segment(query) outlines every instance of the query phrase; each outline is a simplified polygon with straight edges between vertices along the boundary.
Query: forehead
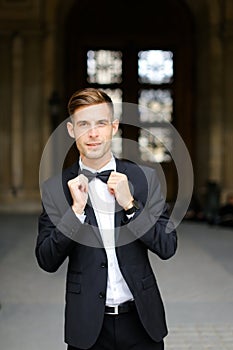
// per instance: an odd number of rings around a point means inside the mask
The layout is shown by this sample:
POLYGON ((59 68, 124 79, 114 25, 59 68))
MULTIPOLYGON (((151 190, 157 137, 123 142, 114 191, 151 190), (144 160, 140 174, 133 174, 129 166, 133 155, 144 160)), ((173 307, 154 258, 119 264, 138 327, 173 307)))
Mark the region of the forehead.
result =
POLYGON ((107 103, 102 103, 100 104, 95 105, 79 108, 81 109, 78 109, 74 112, 73 117, 76 121, 81 120, 92 120, 107 119, 111 119, 112 116, 110 108, 107 103))

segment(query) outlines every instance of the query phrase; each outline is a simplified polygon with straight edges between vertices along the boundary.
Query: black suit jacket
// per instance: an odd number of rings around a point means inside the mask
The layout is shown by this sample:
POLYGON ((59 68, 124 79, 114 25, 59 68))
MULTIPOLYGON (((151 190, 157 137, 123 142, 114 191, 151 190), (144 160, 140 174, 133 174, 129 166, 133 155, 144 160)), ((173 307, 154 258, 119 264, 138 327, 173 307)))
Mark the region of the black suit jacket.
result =
MULTIPOLYGON (((86 349, 94 344, 101 330, 104 314, 107 280, 108 265, 106 253, 104 249, 93 210, 89 204, 86 208, 86 221, 82 224, 71 209, 72 200, 67 185, 68 180, 77 176, 79 169, 78 162, 61 174, 46 181, 42 188, 42 196, 43 210, 39 218, 39 231, 36 246, 36 255, 38 263, 43 270, 50 272, 55 272, 68 256, 68 266, 66 284, 65 329, 65 342, 73 346, 86 349)), ((167 329, 164 308, 158 286, 148 258, 148 250, 152 251, 162 259, 167 259, 173 256, 177 248, 177 238, 176 231, 171 225, 167 226, 169 219, 166 205, 160 189, 158 178, 154 169, 140 166, 130 162, 116 159, 117 171, 127 175, 134 198, 140 203, 140 209, 131 220, 127 219, 123 209, 116 204, 115 227, 116 252, 120 269, 134 297, 137 310, 142 323, 151 338, 160 342, 167 334, 167 329)))

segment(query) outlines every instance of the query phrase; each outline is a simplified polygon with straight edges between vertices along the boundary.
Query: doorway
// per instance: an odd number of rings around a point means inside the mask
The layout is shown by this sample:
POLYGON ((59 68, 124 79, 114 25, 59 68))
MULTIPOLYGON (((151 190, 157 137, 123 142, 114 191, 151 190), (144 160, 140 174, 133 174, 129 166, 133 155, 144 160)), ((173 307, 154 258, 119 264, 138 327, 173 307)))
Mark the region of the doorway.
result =
MULTIPOLYGON (((134 117, 130 117, 122 111, 119 139, 123 139, 120 148, 118 144, 119 156, 128 159, 132 158, 132 152, 124 141, 126 139, 132 140, 134 145, 139 148, 134 152, 140 162, 155 167, 159 164, 162 168, 166 179, 167 187, 167 200, 171 202, 175 201, 177 190, 177 174, 175 164, 164 146, 163 138, 172 143, 166 130, 166 122, 171 123, 177 130, 183 139, 192 158, 194 146, 193 123, 193 102, 194 98, 192 90, 193 80, 193 36, 194 32, 192 16, 182 0, 167 0, 161 1, 147 0, 142 3, 131 1, 119 1, 112 5, 115 10, 109 9, 109 2, 105 0, 98 2, 88 1, 75 1, 68 15, 65 28, 64 75, 66 102, 75 90, 89 86, 105 89, 112 97, 113 101, 121 102, 147 107, 153 111, 152 117, 139 112, 134 117), (160 135, 158 140, 154 135, 160 135)), ((69 153, 66 160, 66 167, 76 160, 77 152, 75 147, 69 153)))

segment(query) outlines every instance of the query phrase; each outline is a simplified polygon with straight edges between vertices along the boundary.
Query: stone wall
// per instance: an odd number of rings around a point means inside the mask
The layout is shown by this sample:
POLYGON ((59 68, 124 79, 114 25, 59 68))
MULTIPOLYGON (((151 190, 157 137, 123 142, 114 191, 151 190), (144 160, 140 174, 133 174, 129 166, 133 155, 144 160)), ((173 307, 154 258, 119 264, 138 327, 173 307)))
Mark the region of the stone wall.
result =
MULTIPOLYGON (((23 211, 27 212, 40 210, 39 180, 38 175, 41 154, 51 131, 51 118, 48 101, 55 88, 62 94, 62 60, 63 50, 61 43, 66 15, 74 1, 44 0, 22 0, 16 1, 0 0, 0 104, 1 108, 0 125, 0 211, 23 211)), ((233 163, 232 159, 233 141, 233 66, 233 4, 231 0, 185 0, 193 15, 196 27, 195 38, 196 42, 195 53, 195 73, 194 102, 195 129, 192 136, 195 140, 195 156, 193 160, 195 176, 195 189, 199 191, 207 179, 216 181, 221 185, 223 198, 228 191, 233 190, 233 163)))
POLYGON ((10 1, 0 0, 0 7, 0 74, 1 78, 0 93, 1 116, 0 123, 0 146, 1 150, 0 171, 0 211, 39 211, 40 203, 38 180, 38 172, 41 154, 44 143, 49 133, 49 118, 46 100, 46 68, 49 60, 45 55, 45 51, 47 36, 44 15, 43 1, 35 0, 10 1))

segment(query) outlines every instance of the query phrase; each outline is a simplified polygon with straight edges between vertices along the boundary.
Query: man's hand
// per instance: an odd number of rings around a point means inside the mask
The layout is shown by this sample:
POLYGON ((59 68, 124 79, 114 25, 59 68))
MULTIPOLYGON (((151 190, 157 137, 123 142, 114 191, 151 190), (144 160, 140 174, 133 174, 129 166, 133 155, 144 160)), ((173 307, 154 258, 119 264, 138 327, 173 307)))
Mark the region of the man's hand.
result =
POLYGON ((88 197, 88 179, 82 174, 80 174, 80 175, 68 181, 68 185, 73 201, 72 210, 77 214, 82 214, 86 205, 88 197))
POLYGON ((107 183, 108 187, 110 193, 114 195, 119 205, 123 207, 125 210, 129 209, 133 206, 132 204, 133 198, 129 188, 128 179, 126 175, 118 172, 112 172, 109 178, 107 183))

